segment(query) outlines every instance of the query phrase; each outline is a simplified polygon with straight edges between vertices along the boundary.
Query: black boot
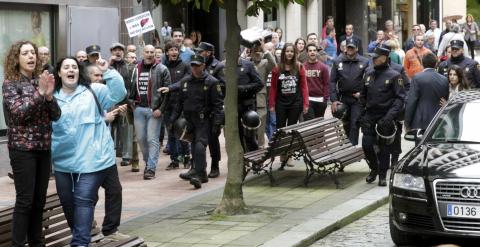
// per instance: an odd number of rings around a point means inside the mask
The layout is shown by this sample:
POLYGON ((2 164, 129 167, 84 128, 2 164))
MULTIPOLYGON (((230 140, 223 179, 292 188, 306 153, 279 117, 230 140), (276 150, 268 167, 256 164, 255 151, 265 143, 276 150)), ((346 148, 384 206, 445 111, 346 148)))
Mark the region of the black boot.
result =
POLYGON ((371 183, 375 181, 378 174, 376 170, 371 170, 369 174, 366 178, 366 182, 369 183, 371 183))
POLYGON ((179 174, 179 177, 182 179, 186 180, 190 180, 190 179, 192 176, 193 175, 196 173, 194 169, 193 170, 193 166, 189 171, 182 173, 179 174))
POLYGON ((211 166, 211 170, 209 174, 208 173, 208 178, 217 178, 219 175, 220 174, 219 169, 219 161, 216 161, 212 160, 211 166))
POLYGON ((190 184, 191 184, 197 189, 201 188, 202 187, 202 183, 206 183, 208 182, 208 178, 206 174, 206 172, 199 173, 201 174, 195 173, 195 174, 191 176, 190 180, 190 184))
POLYGON ((387 186, 386 175, 379 175, 378 187, 379 186, 383 187, 387 186))

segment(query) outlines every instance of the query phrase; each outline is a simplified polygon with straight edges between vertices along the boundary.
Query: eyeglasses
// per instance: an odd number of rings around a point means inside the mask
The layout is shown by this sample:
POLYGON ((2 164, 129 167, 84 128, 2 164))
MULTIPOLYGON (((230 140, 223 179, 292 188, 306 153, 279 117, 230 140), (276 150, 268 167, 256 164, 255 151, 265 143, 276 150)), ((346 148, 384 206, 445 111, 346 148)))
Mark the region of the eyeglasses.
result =
POLYGON ((421 29, 417 28, 413 28, 415 29, 412 29, 412 31, 419 31, 421 29))

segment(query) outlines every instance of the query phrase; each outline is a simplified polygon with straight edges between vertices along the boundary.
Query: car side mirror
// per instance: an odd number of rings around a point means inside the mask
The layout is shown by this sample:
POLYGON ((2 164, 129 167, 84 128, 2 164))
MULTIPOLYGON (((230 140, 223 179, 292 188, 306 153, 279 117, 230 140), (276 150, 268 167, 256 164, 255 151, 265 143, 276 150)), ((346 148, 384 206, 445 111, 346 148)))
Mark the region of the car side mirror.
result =
POLYGON ((405 135, 404 134, 404 139, 408 141, 418 141, 423 137, 424 131, 425 130, 419 129, 413 129, 408 131, 407 131, 405 135))

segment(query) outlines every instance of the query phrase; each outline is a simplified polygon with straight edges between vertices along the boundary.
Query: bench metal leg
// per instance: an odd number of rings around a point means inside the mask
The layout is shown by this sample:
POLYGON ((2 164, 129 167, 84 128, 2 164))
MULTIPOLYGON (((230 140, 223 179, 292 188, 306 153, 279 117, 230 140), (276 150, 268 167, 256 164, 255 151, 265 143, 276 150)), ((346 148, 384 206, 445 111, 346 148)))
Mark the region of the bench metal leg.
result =
POLYGON ((306 175, 303 182, 305 187, 308 187, 308 184, 310 179, 314 173, 315 171, 313 166, 309 160, 305 158, 304 157, 304 161, 306 168, 306 175))

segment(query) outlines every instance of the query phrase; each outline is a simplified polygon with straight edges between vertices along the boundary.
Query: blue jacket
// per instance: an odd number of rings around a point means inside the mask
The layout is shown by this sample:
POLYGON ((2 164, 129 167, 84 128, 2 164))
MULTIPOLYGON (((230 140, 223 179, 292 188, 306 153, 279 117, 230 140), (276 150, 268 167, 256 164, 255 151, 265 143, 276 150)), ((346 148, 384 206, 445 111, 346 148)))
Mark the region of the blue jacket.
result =
MULTIPOLYGON (((90 173, 102 170, 115 165, 115 159, 114 144, 109 130, 104 121, 103 116, 99 112, 93 94, 84 85, 78 85, 75 91, 69 95, 63 93, 61 89, 54 94, 62 111, 61 117, 56 121, 52 122, 53 133, 52 134, 52 161, 55 171, 70 173, 90 173)), ((103 75, 106 85, 95 83, 91 84, 92 89, 95 93, 104 112, 124 99, 126 95, 126 91, 122 77, 117 71, 108 69, 103 75)))

